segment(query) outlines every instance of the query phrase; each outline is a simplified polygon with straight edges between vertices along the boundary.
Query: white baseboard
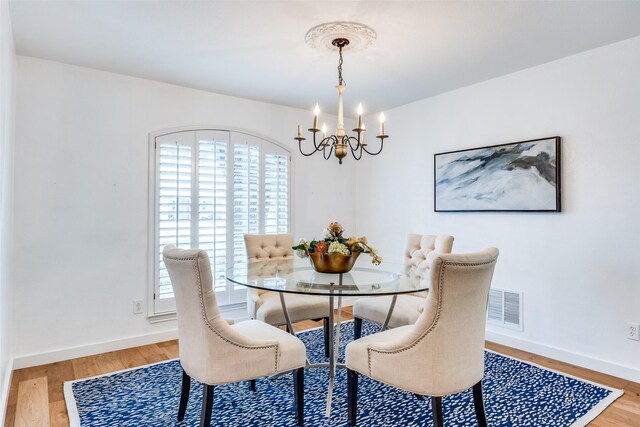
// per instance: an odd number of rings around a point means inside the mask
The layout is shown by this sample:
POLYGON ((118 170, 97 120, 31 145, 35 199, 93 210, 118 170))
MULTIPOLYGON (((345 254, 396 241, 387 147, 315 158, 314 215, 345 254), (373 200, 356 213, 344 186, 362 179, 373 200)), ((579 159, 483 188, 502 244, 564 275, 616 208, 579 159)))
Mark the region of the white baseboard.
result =
POLYGON ((51 363, 118 350, 161 342, 170 340, 177 339, 177 329, 172 329, 166 331, 102 342, 51 351, 44 353, 34 354, 15 357, 13 363, 13 369, 19 369, 51 363))
MULTIPOLYGON (((177 329, 155 333, 56 350, 44 353, 20 356, 11 359, 5 368, 5 375, 0 394, 0 402, 5 411, 13 370, 35 366, 113 351, 177 339, 177 329)), ((640 369, 623 365, 563 349, 492 331, 486 331, 486 340, 582 367, 635 382, 640 383, 640 369)), ((3 411, 0 418, 4 418, 3 411)))
POLYGON ((357 300, 362 298, 363 297, 352 296, 342 297, 342 307, 348 307, 353 306, 353 303, 357 300))
POLYGON ((0 403, 2 407, 0 411, 0 425, 4 426, 6 419, 6 414, 8 403, 8 399, 10 391, 11 384, 14 367, 14 359, 10 358, 5 369, 4 378, 0 392, 0 403))
POLYGON ((486 340, 539 355, 581 367, 621 378, 635 382, 640 383, 640 369, 636 367, 627 366, 560 348, 492 331, 486 331, 486 340))
MULTIPOLYGON (((79 346, 55 350, 48 352, 28 355, 18 356, 13 359, 13 365, 12 369, 19 369, 51 363, 108 352, 160 342, 177 339, 177 329, 171 329, 171 330, 114 340, 95 343, 79 346)), ((246 309, 223 312, 224 317, 232 318, 238 321, 247 320, 246 309)), ((351 306, 356 298, 346 297, 343 300, 343 307, 351 306)))

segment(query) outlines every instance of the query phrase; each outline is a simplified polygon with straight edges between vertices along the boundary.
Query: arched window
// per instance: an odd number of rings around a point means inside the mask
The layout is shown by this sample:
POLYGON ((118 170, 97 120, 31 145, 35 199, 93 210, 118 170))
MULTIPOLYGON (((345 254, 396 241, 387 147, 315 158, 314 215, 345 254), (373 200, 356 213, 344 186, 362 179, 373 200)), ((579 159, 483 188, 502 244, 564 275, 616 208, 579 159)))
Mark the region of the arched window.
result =
POLYGON ((290 228, 290 152, 268 140, 242 132, 212 129, 191 129, 178 131, 152 134, 151 139, 154 150, 154 159, 152 163, 154 237, 153 241, 154 315, 175 311, 175 302, 171 285, 161 254, 165 245, 174 245, 181 248, 202 248, 210 255, 215 291, 219 305, 230 306, 246 302, 246 288, 226 283, 225 272, 227 268, 246 259, 243 235, 247 233, 287 233, 290 228))

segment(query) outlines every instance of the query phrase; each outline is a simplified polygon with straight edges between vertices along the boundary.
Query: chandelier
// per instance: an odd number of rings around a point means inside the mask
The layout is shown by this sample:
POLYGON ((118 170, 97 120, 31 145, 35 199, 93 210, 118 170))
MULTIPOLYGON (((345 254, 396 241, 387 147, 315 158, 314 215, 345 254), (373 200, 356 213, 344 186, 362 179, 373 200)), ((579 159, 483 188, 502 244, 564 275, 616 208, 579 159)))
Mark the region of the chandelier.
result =
MULTIPOLYGON (((312 127, 307 130, 313 134, 311 150, 306 152, 302 148, 305 139, 302 134, 302 128, 298 124, 297 135, 294 139, 298 142, 300 153, 304 156, 310 156, 321 151, 326 161, 333 153, 339 160, 339 164, 342 164, 342 160, 350 152, 355 160, 360 160, 365 152, 370 155, 378 155, 382 151, 385 138, 389 138, 384 132, 384 113, 380 114, 379 134, 375 137, 380 140, 378 149, 369 149, 365 139, 366 128, 362 118, 363 112, 362 104, 358 104, 356 126, 352 131, 356 136, 350 136, 345 133, 343 113, 343 92, 346 87, 342 74, 343 57, 342 50, 351 43, 347 37, 337 37, 330 42, 333 46, 337 47, 339 55, 338 68, 338 118, 335 134, 327 135, 327 126, 323 123, 322 128, 318 128, 318 124, 320 109, 317 103, 313 111, 314 115, 312 127), (318 132, 322 132, 322 136, 318 142, 318 132)), ((364 26, 354 23, 330 23, 323 26, 349 25, 351 29, 356 25, 364 26)), ((311 29, 308 34, 314 31, 321 26, 311 29)), ((368 31, 374 31, 365 26, 368 31)))

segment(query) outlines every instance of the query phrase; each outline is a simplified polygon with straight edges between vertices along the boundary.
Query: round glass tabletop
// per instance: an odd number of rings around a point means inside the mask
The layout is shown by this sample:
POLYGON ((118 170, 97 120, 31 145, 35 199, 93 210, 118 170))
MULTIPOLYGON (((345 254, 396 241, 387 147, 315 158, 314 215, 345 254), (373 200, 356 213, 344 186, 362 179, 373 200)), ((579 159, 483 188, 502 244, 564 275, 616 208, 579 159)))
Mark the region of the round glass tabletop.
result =
POLYGON ((311 267, 309 259, 292 258, 294 259, 257 261, 237 264, 227 270, 227 280, 236 284, 258 289, 287 293, 326 295, 359 296, 392 295, 424 291, 429 288, 428 281, 424 280, 411 268, 402 264, 384 263, 377 266, 370 263, 357 261, 356 265, 350 272, 342 274, 330 274, 318 273, 311 267))

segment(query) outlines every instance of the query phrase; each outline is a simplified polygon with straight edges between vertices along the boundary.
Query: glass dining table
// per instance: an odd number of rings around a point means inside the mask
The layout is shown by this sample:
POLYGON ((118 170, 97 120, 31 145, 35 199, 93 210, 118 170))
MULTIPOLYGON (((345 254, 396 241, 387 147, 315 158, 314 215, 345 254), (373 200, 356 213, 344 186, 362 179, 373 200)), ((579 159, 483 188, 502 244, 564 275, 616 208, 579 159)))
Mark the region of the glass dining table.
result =
POLYGON ((336 324, 335 335, 333 328, 329 328, 329 363, 311 363, 307 360, 306 368, 329 368, 329 383, 327 397, 326 415, 330 416, 333 389, 337 367, 344 368, 343 364, 338 364, 338 351, 340 340, 342 297, 358 297, 393 296, 385 322, 382 326, 382 330, 386 329, 391 318, 398 295, 428 290, 428 281, 422 280, 415 270, 403 264, 385 263, 375 265, 359 262, 350 272, 341 274, 327 274, 315 272, 308 259, 292 258, 288 259, 257 261, 236 264, 227 270, 227 280, 235 284, 266 291, 278 292, 288 330, 295 335, 287 308, 285 297, 286 293, 325 296, 329 301, 329 325, 336 324), (333 309, 337 308, 335 315, 333 309))

